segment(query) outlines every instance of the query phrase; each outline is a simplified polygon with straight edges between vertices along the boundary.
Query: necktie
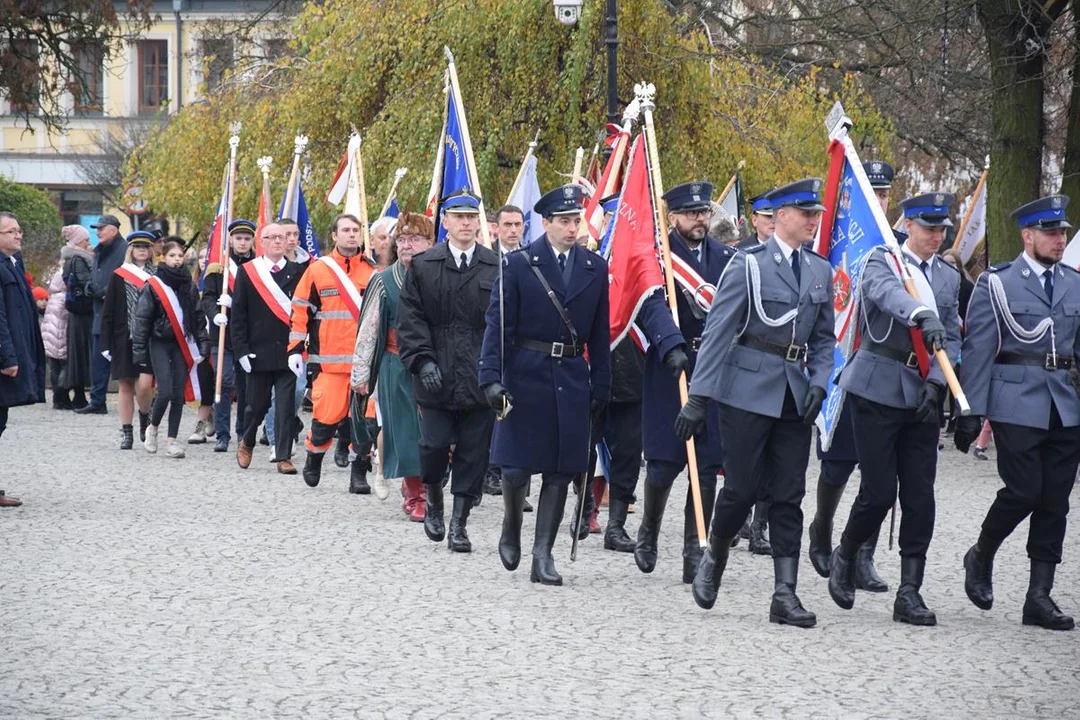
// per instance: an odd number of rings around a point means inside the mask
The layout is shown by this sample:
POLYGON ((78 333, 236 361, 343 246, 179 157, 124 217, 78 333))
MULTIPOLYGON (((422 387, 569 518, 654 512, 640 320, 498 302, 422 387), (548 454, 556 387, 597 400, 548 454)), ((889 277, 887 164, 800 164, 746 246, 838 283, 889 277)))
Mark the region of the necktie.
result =
POLYGON ((468 265, 467 256, 466 252, 462 252, 460 256, 459 268, 463 273, 467 269, 468 265))
POLYGON ((271 273, 277 273, 280 269, 276 264, 271 266, 271 273))
POLYGON ((923 275, 929 279, 928 273, 929 265, 928 261, 923 260, 919 265, 920 270, 922 271, 923 275))
POLYGON ((566 263, 566 258, 565 254, 558 254, 558 261, 561 271, 565 273, 566 263))
POLYGON ((699 265, 701 262, 701 251, 700 247, 691 250, 694 256, 695 260, 699 265))
POLYGON ((1053 279, 1052 281, 1053 272, 1052 268, 1046 270, 1043 275, 1043 286, 1048 299, 1052 304, 1053 298, 1053 279))
POLYGON ((801 271, 800 254, 798 250, 795 250, 792 254, 792 268, 796 281, 797 285, 801 285, 801 271))

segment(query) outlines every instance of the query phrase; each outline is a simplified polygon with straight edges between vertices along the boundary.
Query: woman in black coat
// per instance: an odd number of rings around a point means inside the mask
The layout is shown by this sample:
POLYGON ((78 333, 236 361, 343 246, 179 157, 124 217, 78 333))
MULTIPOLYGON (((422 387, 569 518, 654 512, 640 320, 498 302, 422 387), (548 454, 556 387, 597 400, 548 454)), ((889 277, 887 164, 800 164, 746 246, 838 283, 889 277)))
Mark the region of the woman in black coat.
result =
POLYGON ((140 294, 149 276, 154 274, 152 236, 148 233, 137 232, 129 235, 124 264, 113 273, 106 291, 102 319, 100 339, 102 353, 111 363, 111 375, 119 384, 119 413, 122 425, 121 449, 133 449, 133 419, 135 402, 139 405, 140 442, 145 441, 146 430, 149 425, 151 405, 154 396, 153 379, 150 367, 134 363, 132 348, 133 319, 140 294))
MULTIPOLYGON (((152 454, 157 451, 158 427, 169 408, 166 456, 176 458, 184 457, 184 451, 176 442, 185 401, 185 387, 194 374, 194 367, 188 367, 185 352, 190 352, 194 364, 202 362, 209 353, 205 316, 198 302, 198 294, 191 275, 184 266, 185 250, 180 243, 171 240, 163 247, 163 261, 157 266, 155 276, 147 282, 140 294, 135 313, 132 337, 133 362, 137 365, 151 365, 158 389, 143 447, 152 454), (170 290, 178 301, 184 338, 182 347, 174 331, 165 303, 170 290)), ((194 387, 198 387, 197 380, 193 380, 194 387)))
POLYGON ((91 367, 93 311, 92 291, 90 285, 92 275, 93 255, 89 248, 89 233, 81 226, 67 226, 62 230, 68 242, 61 250, 62 274, 67 290, 65 306, 69 312, 67 331, 67 361, 60 375, 60 388, 73 391, 72 407, 76 410, 86 406, 85 388, 92 385, 91 367))

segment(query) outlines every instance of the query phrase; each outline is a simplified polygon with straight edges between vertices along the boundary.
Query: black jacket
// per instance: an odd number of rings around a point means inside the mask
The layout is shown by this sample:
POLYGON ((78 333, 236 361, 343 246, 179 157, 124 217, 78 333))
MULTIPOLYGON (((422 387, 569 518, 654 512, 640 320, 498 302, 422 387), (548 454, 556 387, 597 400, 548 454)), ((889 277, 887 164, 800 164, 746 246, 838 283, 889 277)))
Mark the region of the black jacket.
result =
MULTIPOLYGON (((140 291, 132 326, 132 351, 133 363, 150 367, 149 348, 149 341, 175 343, 176 339, 170 321, 158 296, 148 282, 140 291)), ((190 332, 203 357, 208 357, 209 348, 205 317, 199 304, 197 289, 193 282, 190 286, 190 298, 194 315, 189 324, 185 318, 186 331, 190 332)))
POLYGON ((99 243, 94 249, 94 256, 92 272, 91 288, 94 300, 94 318, 92 330, 93 334, 100 334, 103 313, 105 296, 115 270, 123 264, 126 251, 127 243, 124 237, 118 235, 108 244, 99 243))
MULTIPOLYGON (((282 322, 266 304, 250 279, 250 273, 255 271, 249 262, 238 273, 235 285, 229 328, 234 355, 237 359, 246 355, 255 355, 251 360, 252 371, 274 371, 287 369, 290 326, 282 322)), ((287 260, 281 270, 271 276, 288 297, 292 297, 303 271, 301 265, 287 260)))
POLYGON ((478 384, 478 363, 485 327, 485 317, 493 285, 498 275, 498 256, 490 249, 477 245, 470 265, 464 273, 459 270, 447 243, 442 243, 415 256, 403 284, 399 306, 397 336, 401 360, 413 375, 414 396, 419 406, 463 410, 487 406, 478 384), (442 391, 434 395, 427 392, 416 376, 427 361, 435 361, 442 374, 442 391))
POLYGON ((645 355, 639 348, 631 337, 625 337, 611 352, 612 381, 611 396, 611 403, 642 403, 645 355))
MULTIPOLYGON (((218 300, 222 292, 224 278, 221 263, 213 263, 207 268, 203 283, 203 290, 200 302, 204 315, 210 319, 209 338, 212 345, 216 350, 219 340, 219 327, 213 324, 212 320, 220 310, 218 300)), ((253 252, 246 256, 238 256, 234 252, 231 256, 241 274, 243 265, 255 257, 253 252)), ((225 346, 227 350, 232 350, 231 333, 227 331, 225 335, 225 346)), ((226 317, 231 323, 231 309, 226 308, 226 317)))

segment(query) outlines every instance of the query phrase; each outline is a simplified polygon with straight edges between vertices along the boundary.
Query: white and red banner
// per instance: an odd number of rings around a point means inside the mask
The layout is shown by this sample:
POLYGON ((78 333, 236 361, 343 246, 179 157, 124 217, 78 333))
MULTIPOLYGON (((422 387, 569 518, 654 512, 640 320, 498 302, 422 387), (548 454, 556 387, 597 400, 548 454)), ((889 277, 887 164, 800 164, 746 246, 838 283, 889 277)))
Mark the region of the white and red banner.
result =
POLYGON ((344 301, 355 321, 359 322, 360 310, 362 303, 362 296, 359 290, 337 261, 331 256, 323 256, 319 260, 327 265, 332 271, 340 296, 344 301))
POLYGON ((127 282, 140 289, 144 286, 151 276, 142 269, 132 263, 123 263, 115 272, 127 282))
POLYGON ((197 372, 197 363, 202 359, 193 339, 183 329, 184 314, 178 298, 173 289, 156 277, 149 277, 147 281, 162 305, 170 322, 177 344, 181 351, 187 368, 184 392, 185 402, 201 401, 201 395, 197 372))
POLYGON ((247 270, 248 275, 256 291, 267 306, 276 317, 287 326, 291 328, 291 301, 287 294, 281 289, 274 279, 271 270, 272 265, 263 255, 245 263, 243 267, 247 270))

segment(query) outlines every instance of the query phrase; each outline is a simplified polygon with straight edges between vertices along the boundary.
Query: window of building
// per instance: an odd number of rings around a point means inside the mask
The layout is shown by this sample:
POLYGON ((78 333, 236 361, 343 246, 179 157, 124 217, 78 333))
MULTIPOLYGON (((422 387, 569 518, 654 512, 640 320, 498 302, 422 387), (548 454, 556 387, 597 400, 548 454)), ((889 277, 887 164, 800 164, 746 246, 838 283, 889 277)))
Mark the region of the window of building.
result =
POLYGON ((235 68, 234 45, 232 38, 216 38, 201 41, 201 46, 207 93, 214 93, 220 88, 228 72, 235 68))
POLYGON ((86 219, 100 216, 103 212, 103 199, 99 193, 88 190, 56 190, 51 193, 58 207, 64 225, 73 225, 87 224, 86 219))
POLYGON ((16 77, 20 77, 26 81, 12 83, 8 90, 10 107, 13 112, 36 112, 39 106, 40 94, 40 87, 38 69, 39 46, 36 40, 23 38, 10 40, 10 48, 6 54, 11 58, 6 63, 18 68, 16 77))
POLYGON ((139 66, 139 112, 144 113, 152 113, 161 110, 166 104, 168 100, 168 56, 167 41, 161 40, 145 40, 138 43, 139 66))
POLYGON ((76 45, 72 48, 73 56, 77 60, 79 76, 74 79, 72 90, 75 110, 84 114, 101 113, 103 106, 104 66, 103 68, 104 53, 102 44, 89 42, 76 45))

